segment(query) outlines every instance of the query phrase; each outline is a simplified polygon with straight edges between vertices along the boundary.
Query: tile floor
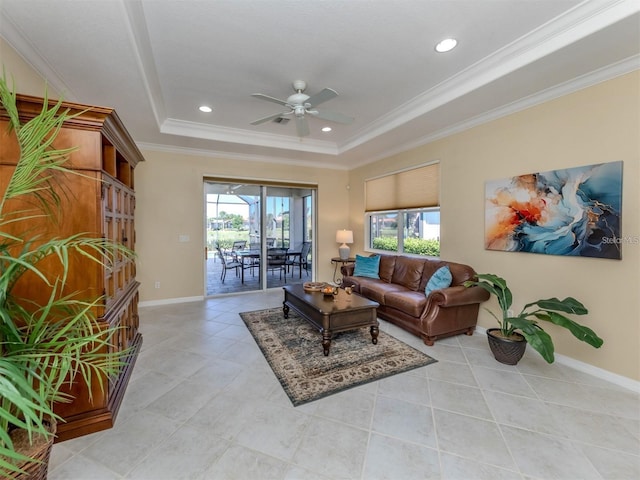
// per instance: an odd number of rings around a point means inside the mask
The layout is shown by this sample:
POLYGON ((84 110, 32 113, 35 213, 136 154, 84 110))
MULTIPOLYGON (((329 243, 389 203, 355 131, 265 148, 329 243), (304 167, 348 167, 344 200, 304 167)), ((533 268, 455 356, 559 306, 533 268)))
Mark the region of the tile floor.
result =
POLYGON ((550 367, 529 351, 518 366, 505 366, 493 360, 483 335, 452 337, 427 348, 417 338, 381 320, 382 329, 439 359, 438 363, 360 387, 295 408, 291 404, 237 313, 281 305, 280 290, 141 309, 143 348, 114 428, 53 446, 49 480, 124 479, 214 479, 218 480, 311 479, 492 479, 590 479, 623 480, 640 478, 640 395, 556 363, 550 367))

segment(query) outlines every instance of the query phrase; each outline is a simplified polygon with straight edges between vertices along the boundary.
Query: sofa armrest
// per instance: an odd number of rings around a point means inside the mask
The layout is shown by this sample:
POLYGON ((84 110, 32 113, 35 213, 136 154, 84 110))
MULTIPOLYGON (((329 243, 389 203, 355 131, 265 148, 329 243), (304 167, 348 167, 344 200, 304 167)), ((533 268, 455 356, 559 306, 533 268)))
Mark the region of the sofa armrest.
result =
POLYGON ((436 304, 440 307, 451 307, 471 304, 484 302, 490 298, 490 294, 482 288, 476 286, 468 288, 460 285, 434 291, 429 295, 424 314, 428 312, 432 304, 436 304))
POLYGON ((342 265, 340 270, 343 277, 346 276, 352 276, 355 268, 355 263, 347 263, 343 265, 342 265))

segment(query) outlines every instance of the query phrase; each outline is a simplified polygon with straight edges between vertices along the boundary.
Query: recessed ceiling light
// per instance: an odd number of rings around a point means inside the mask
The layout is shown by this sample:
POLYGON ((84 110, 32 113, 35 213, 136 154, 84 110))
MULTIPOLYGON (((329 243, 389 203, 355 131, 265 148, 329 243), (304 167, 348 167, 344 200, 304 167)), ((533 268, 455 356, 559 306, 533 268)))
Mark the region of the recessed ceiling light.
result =
POLYGON ((448 52, 449 51, 456 47, 457 44, 457 40, 453 38, 448 38, 441 41, 435 46, 435 50, 440 53, 448 52))
POLYGON ((199 109, 201 112, 208 113, 212 112, 212 108, 208 106, 204 105, 203 105, 199 107, 199 109))
POLYGON ((328 132, 332 131, 332 128, 328 126, 326 126, 321 129, 324 132, 328 132))

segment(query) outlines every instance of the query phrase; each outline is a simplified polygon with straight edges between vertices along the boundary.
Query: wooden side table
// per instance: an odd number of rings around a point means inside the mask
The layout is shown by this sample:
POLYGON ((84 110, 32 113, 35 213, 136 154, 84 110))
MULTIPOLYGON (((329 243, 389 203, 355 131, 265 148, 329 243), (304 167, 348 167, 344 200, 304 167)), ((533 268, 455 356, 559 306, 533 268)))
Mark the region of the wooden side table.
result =
POLYGON ((332 257, 331 259, 331 263, 335 264, 334 271, 333 280, 334 284, 336 281, 336 277, 338 265, 342 266, 348 263, 352 263, 355 262, 355 257, 350 257, 346 259, 343 259, 339 257, 332 257))

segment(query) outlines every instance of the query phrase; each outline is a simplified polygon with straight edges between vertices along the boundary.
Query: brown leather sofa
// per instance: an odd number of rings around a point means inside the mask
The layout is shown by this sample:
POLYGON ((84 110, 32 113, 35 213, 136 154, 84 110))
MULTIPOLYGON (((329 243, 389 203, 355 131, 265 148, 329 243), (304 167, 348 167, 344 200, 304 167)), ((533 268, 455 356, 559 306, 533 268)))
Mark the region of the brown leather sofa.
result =
POLYGON ((355 292, 379 303, 378 317, 393 323, 422 338, 426 345, 432 346, 435 340, 444 337, 464 333, 472 335, 476 325, 480 303, 489 299, 489 293, 479 287, 464 288, 463 283, 474 278, 476 272, 469 266, 453 262, 397 255, 381 254, 379 272, 380 279, 353 276, 355 263, 346 264, 341 268, 343 286, 351 286, 355 292), (432 291, 427 298, 424 291, 427 283, 435 271, 444 265, 448 265, 452 275, 452 283, 450 287, 432 291))

